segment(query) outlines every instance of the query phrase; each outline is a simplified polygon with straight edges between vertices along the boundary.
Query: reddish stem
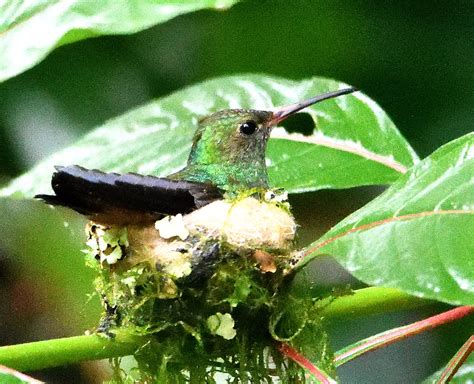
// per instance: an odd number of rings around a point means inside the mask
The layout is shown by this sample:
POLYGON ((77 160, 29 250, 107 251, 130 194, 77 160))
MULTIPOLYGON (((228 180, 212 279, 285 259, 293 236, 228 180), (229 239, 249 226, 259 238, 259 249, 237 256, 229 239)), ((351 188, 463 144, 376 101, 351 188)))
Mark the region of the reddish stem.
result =
POLYGON ((307 359, 297 351, 289 345, 281 342, 278 346, 279 351, 286 357, 290 359, 311 373, 320 383, 325 384, 333 384, 336 382, 329 377, 326 373, 314 365, 307 359))
POLYGON ((449 362, 439 378, 436 382, 436 384, 444 384, 450 382, 458 370, 473 351, 474 349, 474 336, 471 336, 463 345, 457 352, 449 362))
POLYGON ((335 363, 337 367, 365 353, 376 350, 394 343, 398 341, 437 327, 444 324, 460 319, 474 312, 474 306, 462 306, 450 310, 406 326, 399 327, 379 334, 360 341, 337 352, 335 356, 335 363))

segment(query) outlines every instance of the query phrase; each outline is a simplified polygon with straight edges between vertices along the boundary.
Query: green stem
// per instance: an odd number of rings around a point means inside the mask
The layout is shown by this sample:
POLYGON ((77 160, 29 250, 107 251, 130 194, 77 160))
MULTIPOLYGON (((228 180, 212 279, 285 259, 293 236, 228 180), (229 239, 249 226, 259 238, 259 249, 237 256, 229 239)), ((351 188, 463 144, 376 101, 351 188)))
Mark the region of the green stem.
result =
POLYGON ((70 337, 0 347, 0 364, 21 371, 29 371, 76 363, 88 360, 95 360, 129 355, 134 353, 139 346, 143 344, 145 339, 143 337, 133 336, 124 332, 117 332, 114 338, 107 338, 96 334, 70 337))
POLYGON ((379 287, 371 287, 357 290, 356 290, 353 295, 340 297, 333 301, 324 311, 325 319, 332 320, 344 318, 348 319, 376 314, 393 312, 412 309, 433 304, 434 301, 418 298, 393 288, 379 287))
MULTIPOLYGON (((88 360, 93 360, 131 355, 145 342, 146 338, 132 335, 123 330, 112 339, 96 335, 88 335, 57 339, 0 347, 0 364, 22 371, 28 371, 75 363, 88 360)), ((325 309, 325 318, 330 320, 342 317, 352 317, 409 309, 430 304, 430 301, 420 299, 390 288, 372 287, 356 291, 353 295, 338 298, 325 309)))

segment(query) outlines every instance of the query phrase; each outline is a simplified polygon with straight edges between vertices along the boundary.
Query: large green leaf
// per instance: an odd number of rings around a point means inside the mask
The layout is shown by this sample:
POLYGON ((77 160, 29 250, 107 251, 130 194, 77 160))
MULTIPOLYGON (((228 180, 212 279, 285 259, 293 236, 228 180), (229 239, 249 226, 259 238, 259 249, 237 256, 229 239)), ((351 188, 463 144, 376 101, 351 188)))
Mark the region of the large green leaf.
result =
POLYGON ((320 254, 332 254, 355 276, 368 284, 395 287, 411 294, 454 304, 474 304, 474 132, 445 145, 418 164, 380 196, 342 221, 321 238, 306 249, 299 268, 320 254))
POLYGON ((239 0, 103 0, 97 1, 81 0, 5 0, 0 3, 0 73, 0 81, 5 80, 30 68, 40 61, 52 50, 58 46, 91 37, 106 34, 128 34, 140 31, 156 24, 164 22, 178 15, 206 8, 215 8, 220 9, 229 7, 239 0))
MULTIPOLYGON (((281 127, 274 130, 268 149, 268 156, 270 160, 269 174, 273 184, 283 186, 292 192, 301 192, 327 188, 346 188, 355 186, 392 183, 419 159, 382 109, 377 104, 359 91, 351 97, 342 97, 308 110, 316 125, 314 132, 309 137, 298 133, 288 134, 281 127)), ((320 88, 311 86, 311 91, 297 94, 296 99, 314 92, 324 91, 320 88)), ((302 83, 301 86, 304 90, 308 84, 302 83)))
MULTIPOLYGON (((139 108, 109 122, 95 130, 74 145, 48 158, 26 174, 13 181, 1 194, 22 197, 30 197, 37 193, 47 193, 50 189, 49 182, 54 165, 65 165, 78 164, 86 167, 119 172, 130 171, 144 174, 165 175, 177 170, 185 164, 198 118, 224 108, 250 107, 260 109, 270 109, 325 92, 347 86, 333 80, 318 78, 302 81, 291 81, 262 75, 243 75, 214 79, 183 90, 139 108)), ((268 151, 270 180, 273 185, 286 188, 291 192, 329 188, 342 188, 360 185, 392 183, 417 160, 416 155, 383 111, 365 95, 357 93, 325 101, 306 110, 317 124, 313 135, 289 134, 281 128, 276 129, 276 138, 271 140, 268 151)))

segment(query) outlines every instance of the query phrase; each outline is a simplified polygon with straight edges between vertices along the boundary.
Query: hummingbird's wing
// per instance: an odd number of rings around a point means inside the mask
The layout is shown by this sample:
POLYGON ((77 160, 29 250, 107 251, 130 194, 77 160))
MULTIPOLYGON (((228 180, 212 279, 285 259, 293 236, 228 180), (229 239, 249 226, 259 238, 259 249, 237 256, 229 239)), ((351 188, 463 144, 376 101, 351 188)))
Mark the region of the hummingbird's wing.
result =
POLYGON ((64 167, 58 165, 52 177, 52 185, 55 195, 35 195, 49 204, 65 206, 73 209, 80 213, 88 216, 95 221, 112 224, 118 224, 139 222, 155 220, 163 215, 174 215, 180 213, 188 213, 222 197, 222 191, 210 184, 139 175, 134 173, 121 174, 113 173, 106 173, 96 170, 89 170, 76 165, 64 167))

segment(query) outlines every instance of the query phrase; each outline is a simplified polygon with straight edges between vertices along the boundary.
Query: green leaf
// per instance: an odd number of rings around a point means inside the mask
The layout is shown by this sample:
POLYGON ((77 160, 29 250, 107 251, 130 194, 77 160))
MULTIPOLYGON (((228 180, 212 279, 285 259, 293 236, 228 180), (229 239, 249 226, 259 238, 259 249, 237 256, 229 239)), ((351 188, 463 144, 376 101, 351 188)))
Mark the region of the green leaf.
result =
MULTIPOLYGON (((340 97, 305 111, 310 114, 317 126, 311 136, 295 133, 289 134, 280 128, 274 130, 267 152, 270 159, 269 175, 275 185, 281 185, 292 192, 303 192, 326 188, 347 188, 355 186, 392 183, 418 160, 417 156, 382 109, 374 101, 358 91, 350 97, 340 97)), ((312 86, 311 91, 295 95, 295 99, 301 99, 312 94, 321 93, 329 89, 312 86)), ((300 89, 309 88, 307 82, 301 82, 300 89)), ((289 89, 286 93, 291 94, 289 89)))
POLYGON ((137 32, 168 20, 178 15, 206 8, 224 9, 231 6, 239 0, 103 0, 99 1, 81 0, 66 0, 62 1, 40 0, 4 0, 0 6, 0 71, 0 81, 10 78, 30 68, 43 59, 53 49, 62 45, 95 36, 107 34, 129 34, 137 32))
POLYGON ((0 382, 4 384, 26 384, 27 382, 13 375, 8 374, 0 372, 0 382))
POLYGON ((43 384, 43 382, 32 378, 22 373, 8 367, 0 365, 0 383, 5 384, 43 384))
MULTIPOLYGON (((50 180, 54 165, 66 165, 77 164, 106 171, 133 172, 163 176, 178 170, 185 165, 198 118, 225 108, 252 108, 268 110, 319 94, 347 86, 342 83, 327 79, 317 78, 301 81, 291 81, 263 75, 242 75, 214 79, 188 88, 134 110, 103 125, 72 146, 51 156, 26 174, 13 181, 9 187, 2 190, 0 194, 27 197, 50 190, 50 180)), ((316 123, 316 129, 312 135, 288 134, 281 128, 275 128, 276 139, 271 139, 268 151, 270 180, 273 186, 287 188, 291 193, 326 188, 344 188, 360 185, 392 183, 417 160, 416 155, 381 109, 365 95, 357 93, 325 101, 306 109, 316 123)))
POLYGON ((417 165, 380 196, 342 221, 303 252, 303 259, 296 268, 301 267, 320 254, 333 254, 353 275, 368 284, 398 288, 410 294, 454 304, 470 305, 474 303, 474 145, 474 134, 471 133, 445 145, 417 165))

